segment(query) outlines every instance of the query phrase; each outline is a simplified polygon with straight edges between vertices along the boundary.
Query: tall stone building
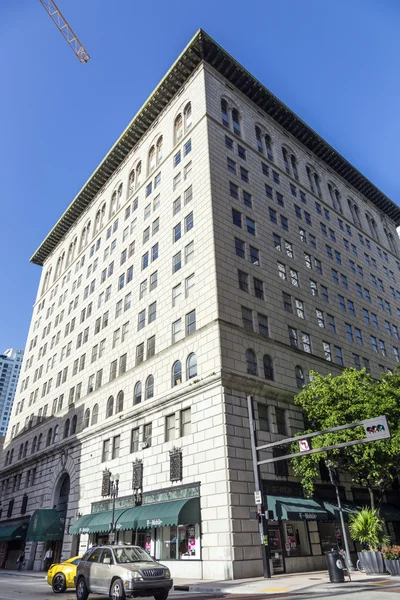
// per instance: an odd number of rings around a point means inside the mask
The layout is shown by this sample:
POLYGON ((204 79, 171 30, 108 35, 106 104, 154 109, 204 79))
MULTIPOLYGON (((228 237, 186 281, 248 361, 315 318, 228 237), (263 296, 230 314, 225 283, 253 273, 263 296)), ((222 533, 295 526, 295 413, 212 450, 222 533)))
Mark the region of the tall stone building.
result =
MULTIPOLYGON (((25 546, 28 568, 41 569, 46 548, 51 544, 57 559, 84 551, 90 542, 107 542, 112 521, 121 540, 138 543, 170 567, 174 576, 223 579, 258 575, 262 572, 258 523, 249 517, 255 499, 245 396, 254 395, 260 442, 281 440, 302 427, 302 417, 292 398, 307 381, 310 368, 338 375, 345 366, 365 367, 377 378, 382 370, 393 369, 399 360, 400 245, 395 226, 400 224, 400 209, 201 30, 188 45, 31 258, 43 271, 31 322, 20 384, 0 472, 2 510, 0 528, 4 559, 10 567, 18 548, 25 546), (110 495, 110 475, 119 485, 114 519, 110 495)), ((324 551, 341 535, 330 487, 322 471, 316 499, 304 499, 301 487, 285 462, 263 469, 265 495, 274 517, 267 526, 274 572, 324 568, 324 551)), ((341 491, 348 503, 362 501, 364 493, 344 481, 341 491)), ((400 512, 392 505, 387 525, 394 536, 400 512)))

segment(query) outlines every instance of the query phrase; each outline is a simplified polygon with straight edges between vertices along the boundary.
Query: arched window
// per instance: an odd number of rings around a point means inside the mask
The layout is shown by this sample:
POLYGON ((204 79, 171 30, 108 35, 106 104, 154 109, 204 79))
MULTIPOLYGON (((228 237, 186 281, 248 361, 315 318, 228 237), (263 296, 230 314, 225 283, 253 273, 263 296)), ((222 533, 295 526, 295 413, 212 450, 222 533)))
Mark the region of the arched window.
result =
POLYGON ((264 154, 264 150, 262 140, 262 136, 260 128, 257 126, 256 125, 255 130, 257 143, 257 147, 258 151, 262 154, 264 154))
POLYGON ((6 455, 5 464, 6 467, 9 464, 10 452, 9 450, 6 455))
POLYGON ((188 356, 187 361, 187 366, 186 364, 187 372, 187 379, 190 379, 197 376, 197 357, 195 353, 192 353, 188 356))
POLYGON ((22 459, 23 454, 23 450, 24 446, 22 443, 19 448, 18 459, 18 460, 22 459))
POLYGON ((290 173, 290 167, 288 155, 286 148, 282 147, 282 154, 284 162, 286 172, 289 173, 290 173))
POLYGON ((59 425, 55 425, 54 429, 53 438, 53 444, 57 442, 58 441, 59 425))
POLYGON ((358 206, 354 203, 354 204, 355 224, 359 226, 361 229, 361 223, 360 214, 358 206))
POLYGON ((232 109, 232 116, 233 130, 236 135, 241 136, 240 119, 240 117, 239 113, 237 109, 232 109))
POLYGON ((140 381, 139 381, 135 384, 134 393, 134 405, 138 404, 141 402, 142 396, 142 386, 140 381))
POLYGON ((72 435, 76 434, 77 422, 77 415, 74 415, 72 419, 71 426, 71 435, 72 435))
POLYGON ((32 443, 32 454, 34 454, 36 452, 37 448, 37 436, 35 436, 32 443))
POLYGON ((162 161, 163 153, 163 138, 164 137, 160 136, 157 142, 157 147, 156 151, 157 155, 156 157, 157 165, 162 161))
POLYGON ((133 193, 133 192, 135 188, 135 171, 133 168, 129 175, 128 188, 129 186, 129 194, 133 193))
POLYGON ((191 104, 190 102, 186 104, 184 111, 184 122, 185 132, 186 132, 191 128, 192 124, 192 111, 191 104))
POLYGON ((10 452, 9 463, 10 464, 12 464, 13 460, 14 450, 13 448, 10 452))
POLYGON ((299 178, 297 166, 297 161, 295 156, 293 155, 295 154, 291 154, 291 157, 290 157, 293 175, 296 180, 299 180, 299 178))
POLYGON ((106 203, 104 203, 101 209, 101 213, 100 228, 102 228, 104 224, 106 212, 106 203))
POLYGON ((116 191, 112 194, 110 206, 109 218, 113 217, 116 213, 117 209, 117 193, 116 191))
POLYGON ((41 432, 38 437, 37 450, 38 452, 41 448, 42 444, 43 435, 41 432))
POLYGON ((70 419, 67 419, 64 425, 64 430, 63 437, 64 439, 68 437, 69 435, 70 423, 70 419))
POLYGON ((257 375, 258 375, 258 369, 256 356, 253 350, 249 348, 246 352, 247 372, 248 374, 257 375))
POLYGON ((98 420, 98 415, 99 409, 98 404, 95 404, 92 410, 92 414, 91 425, 93 425, 97 424, 98 420))
POLYGON ((320 179, 318 174, 316 173, 314 173, 314 178, 315 184, 317 191, 318 196, 321 198, 322 198, 322 194, 320 184, 320 179))
POLYGON ((223 125, 229 128, 230 124, 229 122, 228 105, 226 100, 222 98, 221 103, 221 111, 222 121, 223 125))
POLYGON ((121 183, 118 188, 117 197, 117 208, 118 210, 121 206, 122 200, 123 187, 123 184, 121 183))
POLYGON ((172 387, 176 386, 182 382, 182 366, 180 361, 176 361, 173 365, 172 372, 172 387))
POLYGON ((306 169, 309 185, 312 192, 314 193, 314 186, 312 178, 310 166, 309 168, 307 165, 306 169))
POLYGON ((339 191, 329 183, 328 184, 328 188, 333 208, 338 211, 342 213, 342 208, 340 196, 339 191))
POLYGON ((263 358, 264 378, 270 380, 274 380, 274 371, 273 362, 272 358, 268 355, 264 355, 263 358))
POLYGON ((121 390, 118 394, 116 400, 116 408, 115 412, 118 413, 122 411, 124 406, 124 392, 121 390))
POLYGON ((303 369, 299 366, 297 365, 295 368, 295 374, 297 387, 300 389, 302 389, 305 383, 305 379, 303 369))
POLYGON ((174 124, 174 138, 175 144, 177 143, 182 139, 183 135, 183 123, 182 114, 179 114, 176 118, 174 124))
POLYGON ((46 447, 50 446, 52 441, 53 433, 53 429, 51 428, 48 430, 46 442, 46 447))
POLYGON ((90 424, 90 410, 91 409, 87 408, 84 415, 83 428, 84 429, 88 428, 90 424))
POLYGON ((107 402, 106 413, 106 418, 108 418, 112 416, 113 415, 114 405, 114 400, 113 396, 110 396, 107 402))
POLYGON ((267 153, 267 156, 269 160, 273 161, 273 157, 272 142, 271 138, 269 134, 265 134, 264 138, 265 142, 266 149, 267 153))
POLYGON ((26 441, 24 445, 23 457, 24 459, 27 455, 28 449, 28 441, 26 441))
POLYGON ((154 394, 154 379, 153 375, 149 375, 147 378, 145 386, 145 399, 148 399, 153 398, 154 394))
POLYGON ((95 221, 93 236, 97 235, 98 234, 100 230, 101 216, 101 210, 98 210, 96 214, 95 221))
POLYGON ((156 164, 156 150, 154 145, 150 148, 148 156, 148 174, 150 174, 154 171, 156 164))
POLYGON ((375 220, 371 217, 369 213, 365 213, 366 215, 366 217, 369 227, 372 237, 376 240, 379 241, 379 239, 377 227, 375 220))
POLYGON ((143 163, 139 162, 136 167, 136 188, 137 190, 139 186, 140 188, 141 183, 142 165, 142 164, 143 163))
POLYGON ((388 242, 390 249, 393 253, 397 255, 397 249, 394 240, 393 235, 385 228, 384 227, 384 232, 388 242))

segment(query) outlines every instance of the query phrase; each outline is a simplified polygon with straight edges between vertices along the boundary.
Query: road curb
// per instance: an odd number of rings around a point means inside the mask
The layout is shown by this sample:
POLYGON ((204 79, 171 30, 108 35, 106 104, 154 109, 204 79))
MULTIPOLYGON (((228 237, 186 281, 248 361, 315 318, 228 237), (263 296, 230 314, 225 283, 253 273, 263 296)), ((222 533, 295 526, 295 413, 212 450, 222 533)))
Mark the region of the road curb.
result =
MULTIPOLYGON (((298 590, 292 590, 288 592, 273 592, 275 597, 287 597, 287 595, 311 595, 331 592, 339 590, 348 591, 361 591, 386 589, 394 587, 399 587, 399 582, 381 585, 377 584, 369 584, 346 582, 342 584, 328 584, 311 589, 305 588, 298 590)), ((195 592, 226 594, 251 595, 268 595, 269 592, 254 590, 245 590, 238 588, 226 588, 222 587, 218 588, 200 586, 196 585, 174 585, 173 589, 176 591, 195 592)))

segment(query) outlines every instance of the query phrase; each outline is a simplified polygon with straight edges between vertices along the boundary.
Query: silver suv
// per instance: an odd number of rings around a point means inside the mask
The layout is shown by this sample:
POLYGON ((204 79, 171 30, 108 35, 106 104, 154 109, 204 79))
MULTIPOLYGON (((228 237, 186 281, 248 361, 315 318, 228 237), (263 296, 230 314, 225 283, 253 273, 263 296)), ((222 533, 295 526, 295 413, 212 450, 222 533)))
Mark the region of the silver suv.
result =
POLYGON ((75 580, 77 600, 86 600, 90 593, 100 594, 109 596, 110 600, 122 600, 139 596, 154 596, 155 600, 167 600, 168 594, 173 584, 169 569, 153 560, 141 547, 124 545, 96 546, 85 553, 78 566, 75 580))

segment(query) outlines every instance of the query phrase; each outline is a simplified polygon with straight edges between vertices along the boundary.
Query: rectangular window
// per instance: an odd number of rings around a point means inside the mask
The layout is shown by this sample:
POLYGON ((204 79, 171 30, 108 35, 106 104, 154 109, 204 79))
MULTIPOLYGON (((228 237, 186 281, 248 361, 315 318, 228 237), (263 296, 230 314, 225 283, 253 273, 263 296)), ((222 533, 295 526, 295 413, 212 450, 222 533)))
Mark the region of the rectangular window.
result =
POLYGON ((246 224, 247 232, 253 235, 255 235, 256 234, 255 221, 252 219, 246 216, 246 224))
POLYGON ((235 199, 239 199, 239 187, 235 184, 232 182, 229 183, 230 191, 230 195, 235 199))
POLYGON ((335 355, 336 363, 342 366, 343 366, 343 359, 342 350, 340 347, 336 346, 334 346, 335 355))
POLYGON ((145 309, 138 313, 138 331, 145 327, 146 321, 146 311, 145 309))
POLYGON ((238 270, 238 277, 239 287, 242 291, 247 292, 249 292, 249 279, 248 274, 242 271, 238 270))
POLYGON ((248 330, 252 331, 254 330, 253 325, 253 320, 252 311, 246 307, 242 307, 241 306, 243 327, 248 330))
POLYGON ((191 410, 192 409, 188 408, 186 409, 181 411, 181 432, 180 430, 181 437, 188 435, 191 433, 191 410))
POLYGON ((105 462, 109 460, 110 450, 110 439, 108 439, 103 441, 102 458, 102 462, 105 462))
POLYGON ((288 313, 293 313, 292 299, 290 295, 284 292, 282 292, 283 303, 285 311, 290 312, 288 313))
POLYGON ((258 333, 263 336, 265 337, 269 336, 268 317, 259 313, 257 314, 258 320, 258 333))
POLYGON ((165 440, 166 442, 171 441, 175 439, 175 414, 171 414, 173 415, 168 415, 165 420, 165 440))
POLYGON ((135 364, 137 365, 142 363, 144 359, 144 343, 140 343, 142 344, 137 345, 136 350, 136 355, 135 364))
POLYGON ((186 315, 186 335, 189 335, 196 331, 196 312, 197 311, 193 310, 186 315))
POLYGON ((242 226, 242 216, 240 212, 234 209, 232 209, 232 216, 233 224, 241 228, 242 226))
POLYGON ((117 374, 117 360, 115 360, 111 362, 110 367, 110 375, 109 379, 110 381, 116 378, 117 374))
POLYGON ((181 209, 181 197, 178 197, 173 203, 173 216, 177 214, 181 209))
POLYGON ((244 259, 245 257, 245 243, 237 238, 235 238, 235 249, 236 255, 244 259))
POLYGON ((254 291, 255 297, 259 298, 260 299, 264 299, 264 296, 263 283, 261 280, 254 278, 253 277, 254 291))
POLYGON ((301 332, 301 336, 302 340, 303 350, 308 353, 311 353, 311 342, 310 335, 304 332, 301 332))
POLYGON ((153 302, 153 303, 149 305, 148 312, 148 323, 150 323, 156 320, 156 302, 153 302))
POLYGON ((296 329, 290 327, 288 328, 290 344, 293 347, 298 348, 298 338, 296 329))
POLYGON ((174 273, 181 269, 182 264, 181 263, 181 251, 178 252, 178 253, 173 256, 172 267, 172 272, 174 273))
POLYGON ((332 361, 332 356, 331 347, 329 343, 325 342, 323 342, 323 348, 325 360, 330 361, 332 361))
POLYGON ((118 435, 113 438, 112 451, 112 459, 119 458, 120 448, 120 435, 118 435))
POLYGON ((172 323, 172 343, 176 342, 182 338, 182 326, 181 319, 178 319, 178 320, 172 323))
POLYGON ((181 294, 181 285, 180 283, 178 284, 172 288, 172 305, 173 307, 176 306, 178 300, 181 294))
POLYGON ((278 407, 276 407, 275 410, 276 421, 277 429, 277 433, 281 435, 287 435, 286 413, 286 411, 285 410, 278 407))
POLYGON ((155 336, 151 336, 147 341, 147 359, 155 355, 155 336))
POLYGON ((131 436, 130 451, 131 453, 136 452, 138 452, 139 448, 139 428, 134 428, 131 432, 131 436))

